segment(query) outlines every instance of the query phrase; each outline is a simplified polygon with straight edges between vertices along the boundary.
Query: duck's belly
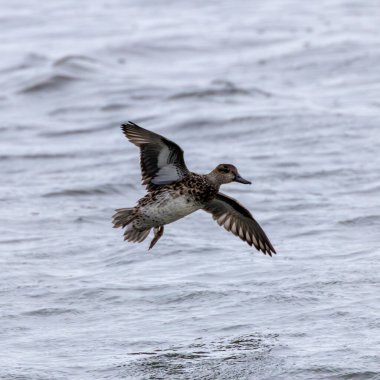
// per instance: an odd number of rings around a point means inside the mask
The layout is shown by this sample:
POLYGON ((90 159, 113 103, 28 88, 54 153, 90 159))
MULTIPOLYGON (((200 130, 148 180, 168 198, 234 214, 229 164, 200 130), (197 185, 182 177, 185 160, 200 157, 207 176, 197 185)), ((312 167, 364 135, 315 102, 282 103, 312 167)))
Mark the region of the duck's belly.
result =
POLYGON ((157 196, 156 200, 148 203, 140 208, 140 215, 139 222, 144 224, 146 228, 159 226, 171 223, 192 213, 201 208, 201 205, 198 203, 188 195, 180 195, 169 193, 162 193, 157 196))

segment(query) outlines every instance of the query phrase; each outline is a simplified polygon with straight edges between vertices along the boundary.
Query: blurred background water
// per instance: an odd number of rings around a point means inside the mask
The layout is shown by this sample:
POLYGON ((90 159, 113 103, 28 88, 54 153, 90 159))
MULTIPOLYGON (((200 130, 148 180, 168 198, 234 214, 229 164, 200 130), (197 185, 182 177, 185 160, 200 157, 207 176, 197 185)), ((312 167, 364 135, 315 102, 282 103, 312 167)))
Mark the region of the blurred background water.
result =
POLYGON ((0 263, 0 379, 380 379, 379 235, 380 221, 380 65, 379 1, 322 0, 313 2, 291 0, 215 1, 54 0, 50 2, 17 0, 1 2, 0 25, 0 200, 1 210, 0 263), (216 225, 207 213, 198 212, 170 226, 154 250, 147 253, 148 240, 139 246, 122 242, 121 231, 110 228, 114 208, 133 206, 145 192, 141 185, 137 149, 125 140, 118 125, 130 119, 177 142, 185 151, 186 163, 191 170, 206 173, 221 162, 234 163, 245 178, 253 180, 253 186, 230 184, 223 191, 239 200, 253 212, 279 253, 273 258, 262 255, 216 225))

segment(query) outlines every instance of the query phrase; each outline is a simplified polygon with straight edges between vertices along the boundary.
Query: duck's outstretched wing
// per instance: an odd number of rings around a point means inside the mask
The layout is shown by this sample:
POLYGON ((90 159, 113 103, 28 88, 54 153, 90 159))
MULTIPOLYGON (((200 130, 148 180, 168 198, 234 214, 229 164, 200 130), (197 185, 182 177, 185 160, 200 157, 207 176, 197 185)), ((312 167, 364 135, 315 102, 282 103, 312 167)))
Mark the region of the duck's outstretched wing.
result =
POLYGON ((203 209, 212 214, 214 220, 216 220, 219 225, 223 226, 227 231, 231 231, 234 235, 239 236, 242 240, 247 242, 250 246, 254 245, 256 249, 272 256, 272 253, 276 254, 276 252, 262 228, 260 226, 252 216, 250 212, 236 200, 221 193, 218 193, 215 198, 206 205, 203 209))
POLYGON ((152 132, 140 127, 131 121, 121 126, 124 133, 128 140, 140 148, 140 160, 142 176, 142 184, 146 185, 147 189, 151 190, 163 185, 179 181, 189 174, 188 170, 185 163, 182 149, 175 143, 158 134, 152 132))

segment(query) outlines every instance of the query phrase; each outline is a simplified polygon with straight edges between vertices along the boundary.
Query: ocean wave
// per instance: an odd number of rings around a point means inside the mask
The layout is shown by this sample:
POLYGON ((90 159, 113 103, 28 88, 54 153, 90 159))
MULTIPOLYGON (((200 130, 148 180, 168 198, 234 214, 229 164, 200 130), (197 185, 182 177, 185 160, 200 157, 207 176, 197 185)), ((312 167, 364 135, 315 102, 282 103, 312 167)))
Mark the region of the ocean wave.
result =
POLYGON ((52 137, 64 137, 73 135, 90 134, 110 129, 110 125, 105 125, 97 126, 91 125, 90 127, 86 128, 79 128, 63 130, 45 132, 41 132, 39 136, 52 137))
POLYGON ((208 341, 201 338, 186 346, 179 346, 160 349, 152 353, 148 352, 132 352, 128 355, 134 358, 119 367, 121 376, 149 376, 155 379, 166 379, 174 376, 186 380, 215 379, 228 380, 232 379, 255 378, 264 373, 268 374, 269 365, 276 366, 280 364, 269 353, 276 343, 277 335, 266 335, 254 334, 235 337, 226 337, 216 341, 208 341))
MULTIPOLYGON (((208 88, 196 88, 182 92, 179 92, 170 96, 169 99, 174 100, 190 98, 203 98, 223 96, 240 95, 250 95, 252 92, 246 89, 241 88, 237 86, 233 83, 228 81, 213 81, 208 88)), ((265 92, 256 90, 256 92, 267 96, 265 92)))
POLYGON ((0 155, 0 159, 3 160, 54 160, 62 158, 73 158, 77 156, 73 153, 37 153, 33 154, 16 154, 0 155))
POLYGON ((66 55, 53 61, 53 66, 61 68, 73 70, 78 71, 94 71, 94 64, 97 64, 99 61, 91 57, 83 55, 66 55))
POLYGON ((47 317, 61 315, 63 314, 74 315, 80 314, 80 311, 76 309, 70 308, 58 308, 50 307, 48 308, 41 308, 22 313, 22 314, 26 316, 43 317, 47 317))
POLYGON ((364 216, 360 216, 355 218, 346 219, 339 222, 340 224, 350 226, 372 226, 380 224, 380 215, 368 215, 364 216))
POLYGON ((108 184, 106 185, 101 185, 97 187, 89 188, 66 189, 64 190, 49 192, 44 194, 43 197, 49 198, 54 197, 69 197, 103 195, 114 194, 118 194, 122 193, 120 188, 115 185, 108 184))
POLYGON ((68 85, 73 82, 80 79, 68 74, 56 74, 52 73, 54 74, 45 75, 38 78, 32 79, 31 83, 25 84, 19 92, 24 94, 35 93, 50 91, 57 91, 68 85))

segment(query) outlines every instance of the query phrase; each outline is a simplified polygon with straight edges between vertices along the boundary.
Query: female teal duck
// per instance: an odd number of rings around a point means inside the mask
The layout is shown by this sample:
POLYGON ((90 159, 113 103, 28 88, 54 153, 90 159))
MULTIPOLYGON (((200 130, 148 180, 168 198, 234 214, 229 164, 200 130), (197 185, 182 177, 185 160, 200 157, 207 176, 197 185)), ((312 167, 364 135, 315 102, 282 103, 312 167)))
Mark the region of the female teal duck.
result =
POLYGON ((228 164, 221 164, 208 174, 200 175, 189 171, 184 161, 183 151, 178 145, 162 136, 142 128, 131 121, 122 125, 122 129, 128 140, 140 148, 140 160, 142 175, 142 184, 146 186, 148 193, 140 199, 135 207, 117 209, 113 217, 114 229, 119 227, 126 228, 123 239, 133 242, 142 242, 148 235, 151 229, 154 228, 154 237, 150 245, 149 250, 153 247, 163 234, 165 225, 173 222, 200 209, 212 214, 217 223, 240 238, 264 253, 271 255, 276 252, 263 230, 247 209, 234 199, 219 192, 220 186, 234 181, 246 184, 252 184, 241 177, 235 166, 228 164))

